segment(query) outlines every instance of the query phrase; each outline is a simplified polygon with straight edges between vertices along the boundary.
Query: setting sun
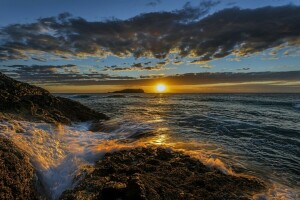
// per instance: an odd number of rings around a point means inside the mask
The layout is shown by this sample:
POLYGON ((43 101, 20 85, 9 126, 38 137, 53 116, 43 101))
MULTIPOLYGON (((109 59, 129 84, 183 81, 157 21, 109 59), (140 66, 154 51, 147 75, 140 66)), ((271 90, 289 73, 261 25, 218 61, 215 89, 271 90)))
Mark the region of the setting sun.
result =
POLYGON ((157 92, 161 92, 160 93, 165 91, 166 90, 166 86, 163 84, 158 84, 156 87, 157 92))

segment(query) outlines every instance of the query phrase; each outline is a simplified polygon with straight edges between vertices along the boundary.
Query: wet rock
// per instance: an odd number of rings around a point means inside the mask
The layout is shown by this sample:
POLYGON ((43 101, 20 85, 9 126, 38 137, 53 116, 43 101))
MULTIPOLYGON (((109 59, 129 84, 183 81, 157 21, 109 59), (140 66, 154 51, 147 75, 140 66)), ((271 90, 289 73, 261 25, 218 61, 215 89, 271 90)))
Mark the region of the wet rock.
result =
POLYGON ((52 123, 58 123, 69 124, 72 122, 99 120, 104 119, 109 119, 106 115, 95 111, 75 101, 68 99, 60 97, 56 97, 52 95, 46 90, 41 88, 17 81, 4 75, 5 74, 0 73, 0 119, 14 119, 30 121, 42 121, 52 123))
POLYGON ((211 169, 202 164, 199 160, 195 159, 183 154, 166 149, 159 148, 155 149, 151 148, 136 148, 138 149, 127 150, 111 153, 107 153, 104 157, 96 163, 94 171, 90 173, 73 189, 64 192, 60 198, 61 200, 74 199, 141 199, 141 200, 152 199, 208 199, 250 199, 253 194, 263 191, 265 187, 264 183, 256 179, 226 175, 217 170, 211 169))
POLYGON ((29 161, 28 157, 10 141, 6 139, 0 137, 0 199, 6 200, 21 199, 27 200, 41 199, 45 198, 39 194, 41 193, 37 191, 42 188, 35 173, 35 171, 29 161))

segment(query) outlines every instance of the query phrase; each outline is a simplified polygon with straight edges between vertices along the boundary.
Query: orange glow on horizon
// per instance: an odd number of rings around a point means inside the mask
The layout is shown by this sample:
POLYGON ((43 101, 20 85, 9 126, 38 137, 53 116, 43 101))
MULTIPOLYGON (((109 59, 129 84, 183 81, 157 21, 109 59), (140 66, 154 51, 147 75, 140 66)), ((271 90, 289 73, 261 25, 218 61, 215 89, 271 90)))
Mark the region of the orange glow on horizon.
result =
MULTIPOLYGON (((163 84, 166 86, 166 90, 162 93, 246 93, 260 93, 258 92, 271 93, 281 92, 285 93, 288 92, 295 93, 299 93, 299 89, 291 85, 274 85, 268 82, 248 82, 246 83, 233 83, 207 84, 191 85, 167 84, 169 85, 163 84)), ((139 88, 143 89, 147 93, 158 93, 156 88, 158 84, 154 82, 146 85, 48 85, 38 85, 48 90, 53 93, 104 93, 111 92, 128 88, 139 88)))

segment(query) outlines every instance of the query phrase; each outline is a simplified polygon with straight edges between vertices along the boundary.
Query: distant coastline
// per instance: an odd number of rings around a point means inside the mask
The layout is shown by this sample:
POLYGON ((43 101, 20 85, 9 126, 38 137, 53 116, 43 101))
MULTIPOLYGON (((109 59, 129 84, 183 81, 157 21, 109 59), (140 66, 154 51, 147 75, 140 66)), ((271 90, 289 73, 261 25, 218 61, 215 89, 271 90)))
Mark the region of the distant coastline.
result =
POLYGON ((145 93, 143 89, 124 89, 122 90, 111 92, 108 93, 145 93))

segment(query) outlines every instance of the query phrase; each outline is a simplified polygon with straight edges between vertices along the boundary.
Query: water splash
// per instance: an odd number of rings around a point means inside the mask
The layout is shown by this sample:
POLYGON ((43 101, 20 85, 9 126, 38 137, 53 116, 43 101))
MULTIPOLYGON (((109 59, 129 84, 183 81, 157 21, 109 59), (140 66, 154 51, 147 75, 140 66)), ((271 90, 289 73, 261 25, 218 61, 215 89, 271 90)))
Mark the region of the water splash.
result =
POLYGON ((71 187, 73 183, 73 177, 80 172, 80 170, 83 166, 92 164, 95 160, 101 156, 101 150, 95 152, 95 146, 99 145, 103 141, 110 137, 109 135, 101 133, 95 134, 86 130, 87 128, 87 124, 79 124, 72 127, 64 126, 60 125, 56 126, 44 123, 36 123, 12 121, 10 122, 2 122, 0 130, 1 130, 1 134, 10 139, 21 149, 25 151, 30 157, 33 164, 41 178, 44 187, 48 196, 52 199, 58 199, 59 195, 66 189, 71 187))

